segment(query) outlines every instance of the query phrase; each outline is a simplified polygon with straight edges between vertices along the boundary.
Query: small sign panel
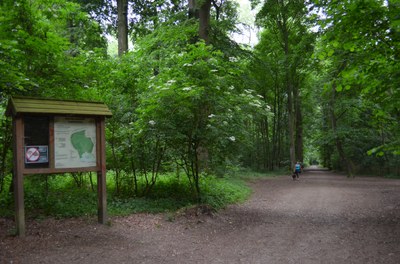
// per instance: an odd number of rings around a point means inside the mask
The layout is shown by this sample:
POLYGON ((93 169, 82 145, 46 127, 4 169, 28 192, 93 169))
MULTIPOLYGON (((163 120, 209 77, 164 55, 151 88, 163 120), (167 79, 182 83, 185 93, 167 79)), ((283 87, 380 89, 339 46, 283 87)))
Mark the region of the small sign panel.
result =
POLYGON ((48 146, 25 146, 25 163, 28 164, 47 163, 48 163, 48 146))

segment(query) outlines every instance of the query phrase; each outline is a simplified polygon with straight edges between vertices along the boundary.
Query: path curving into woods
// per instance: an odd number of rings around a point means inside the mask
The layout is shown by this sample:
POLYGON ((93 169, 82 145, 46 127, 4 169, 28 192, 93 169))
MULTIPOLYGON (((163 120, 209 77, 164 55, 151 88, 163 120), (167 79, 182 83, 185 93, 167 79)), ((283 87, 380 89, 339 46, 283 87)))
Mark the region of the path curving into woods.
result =
POLYGON ((50 219, 27 223, 27 237, 22 239, 6 235, 13 226, 11 220, 0 219, 0 263, 183 263, 368 263, 400 263, 400 180, 365 177, 351 179, 326 171, 308 170, 300 176, 300 181, 292 181, 289 176, 258 180, 248 183, 255 189, 251 199, 240 205, 232 206, 216 214, 195 216, 189 213, 180 215, 172 221, 170 216, 162 214, 153 215, 143 214, 113 218, 111 226, 98 225, 94 218, 84 219, 54 220, 50 219))

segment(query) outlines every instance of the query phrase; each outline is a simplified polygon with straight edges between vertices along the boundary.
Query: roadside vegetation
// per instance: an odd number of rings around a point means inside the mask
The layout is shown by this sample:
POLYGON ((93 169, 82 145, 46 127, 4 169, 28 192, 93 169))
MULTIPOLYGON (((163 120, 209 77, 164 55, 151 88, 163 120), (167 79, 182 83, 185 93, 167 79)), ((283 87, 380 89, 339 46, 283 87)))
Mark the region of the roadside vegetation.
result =
MULTIPOLYGON (((77 184, 76 177, 69 175, 45 176, 30 176, 25 179, 25 208, 27 217, 37 219, 49 217, 61 218, 93 216, 97 215, 97 202, 96 179, 90 180, 91 175, 80 175, 79 184, 77 184)), ((116 193, 114 184, 110 180, 107 189, 108 214, 112 216, 119 216, 137 213, 153 213, 168 212, 173 214, 180 209, 190 208, 198 205, 197 199, 190 190, 187 178, 179 178, 172 174, 160 175, 160 179, 152 191, 145 196, 136 196, 131 193, 116 193)), ((203 176, 200 182, 202 192, 201 197, 201 205, 207 207, 211 210, 218 210, 232 204, 243 202, 250 196, 251 190, 246 184, 246 180, 263 177, 272 177, 274 174, 251 173, 247 171, 239 171, 221 179, 214 176, 203 176)), ((14 204, 12 194, 3 191, 0 195, 0 217, 10 218, 14 216, 14 204)), ((139 190, 144 191, 145 184, 140 182, 139 190)), ((9 188, 10 181, 7 177, 5 187, 9 188)), ((112 171, 108 177, 112 176, 112 171)))

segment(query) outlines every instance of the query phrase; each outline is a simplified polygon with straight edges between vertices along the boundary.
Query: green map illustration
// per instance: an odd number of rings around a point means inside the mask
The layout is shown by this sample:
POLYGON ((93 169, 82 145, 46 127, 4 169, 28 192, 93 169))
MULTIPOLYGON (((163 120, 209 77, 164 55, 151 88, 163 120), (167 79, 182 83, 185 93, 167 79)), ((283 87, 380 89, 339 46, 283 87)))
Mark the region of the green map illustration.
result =
POLYGON ((95 119, 91 118, 65 117, 54 117, 54 148, 55 168, 76 168, 96 166, 96 124, 95 119))
POLYGON ((83 161, 89 162, 94 160, 94 156, 92 153, 94 146, 94 144, 91 138, 87 137, 85 133, 85 130, 82 130, 71 134, 71 143, 74 149, 77 150, 80 158, 83 161))

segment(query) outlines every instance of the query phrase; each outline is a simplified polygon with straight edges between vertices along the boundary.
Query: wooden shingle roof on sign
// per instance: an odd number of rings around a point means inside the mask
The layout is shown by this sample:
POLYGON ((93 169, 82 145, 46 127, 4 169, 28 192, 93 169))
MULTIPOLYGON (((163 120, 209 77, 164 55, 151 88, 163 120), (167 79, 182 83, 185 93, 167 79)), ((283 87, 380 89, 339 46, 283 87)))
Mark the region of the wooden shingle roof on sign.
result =
POLYGON ((104 116, 108 117, 112 116, 112 114, 108 107, 103 103, 99 102, 77 101, 54 99, 41 98, 23 97, 19 97, 11 97, 9 100, 6 112, 6 116, 15 116, 19 114, 37 114, 60 115, 74 115, 97 116, 104 116))

